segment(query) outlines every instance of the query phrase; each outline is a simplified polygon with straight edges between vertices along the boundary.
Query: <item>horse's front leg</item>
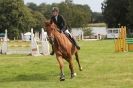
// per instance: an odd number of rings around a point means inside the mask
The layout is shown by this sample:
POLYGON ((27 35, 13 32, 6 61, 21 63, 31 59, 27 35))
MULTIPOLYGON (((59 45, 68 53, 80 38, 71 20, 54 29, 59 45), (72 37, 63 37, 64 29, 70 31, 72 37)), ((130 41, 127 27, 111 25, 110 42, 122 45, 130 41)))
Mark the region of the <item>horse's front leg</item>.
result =
POLYGON ((64 62, 62 57, 60 56, 56 56, 57 58, 58 63, 59 63, 61 73, 60 71, 60 81, 64 81, 65 80, 64 69, 64 62))
POLYGON ((76 74, 74 71, 74 67, 72 57, 70 57, 69 62, 69 66, 71 73, 71 78, 73 78, 77 75, 76 74))

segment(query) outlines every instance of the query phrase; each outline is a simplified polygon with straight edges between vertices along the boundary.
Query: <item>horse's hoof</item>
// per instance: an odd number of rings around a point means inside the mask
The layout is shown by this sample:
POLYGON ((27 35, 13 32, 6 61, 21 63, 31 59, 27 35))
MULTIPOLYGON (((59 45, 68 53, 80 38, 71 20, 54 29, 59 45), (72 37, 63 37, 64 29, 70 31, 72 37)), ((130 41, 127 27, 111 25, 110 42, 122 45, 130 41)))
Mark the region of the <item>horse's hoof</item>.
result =
POLYGON ((71 79, 72 79, 76 76, 78 75, 76 73, 72 73, 74 74, 71 74, 71 79))
POLYGON ((74 72, 74 77, 77 76, 76 72, 75 74, 74 72))
POLYGON ((60 81, 65 81, 65 78, 60 78, 60 81))
POLYGON ((60 81, 65 81, 65 76, 61 76, 63 77, 60 77, 60 81))
POLYGON ((81 66, 79 70, 82 71, 83 70, 81 66))
POLYGON ((60 81, 65 81, 65 79, 60 79, 60 81))

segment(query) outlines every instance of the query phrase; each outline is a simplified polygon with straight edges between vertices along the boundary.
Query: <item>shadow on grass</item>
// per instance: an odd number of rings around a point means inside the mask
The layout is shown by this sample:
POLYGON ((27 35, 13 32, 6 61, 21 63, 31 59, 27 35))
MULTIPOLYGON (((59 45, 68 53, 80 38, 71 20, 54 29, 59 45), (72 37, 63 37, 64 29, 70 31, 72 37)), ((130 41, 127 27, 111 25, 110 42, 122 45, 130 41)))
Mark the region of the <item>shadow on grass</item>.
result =
POLYGON ((51 75, 39 74, 33 74, 29 75, 25 74, 22 74, 18 75, 16 77, 12 77, 4 78, 0 79, 0 82, 10 82, 23 81, 48 81, 57 80, 58 74, 57 75, 53 75, 49 74, 51 75))

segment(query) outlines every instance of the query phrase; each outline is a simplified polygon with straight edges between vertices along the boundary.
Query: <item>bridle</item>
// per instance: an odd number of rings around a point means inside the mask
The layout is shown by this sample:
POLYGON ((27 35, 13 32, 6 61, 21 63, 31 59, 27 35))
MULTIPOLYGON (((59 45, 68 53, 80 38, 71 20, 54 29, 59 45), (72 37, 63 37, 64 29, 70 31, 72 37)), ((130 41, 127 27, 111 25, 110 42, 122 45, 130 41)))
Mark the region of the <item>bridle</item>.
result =
POLYGON ((50 29, 46 28, 45 27, 45 31, 47 32, 47 37, 48 41, 52 44, 54 44, 55 39, 52 33, 52 30, 49 34, 48 30, 50 29))

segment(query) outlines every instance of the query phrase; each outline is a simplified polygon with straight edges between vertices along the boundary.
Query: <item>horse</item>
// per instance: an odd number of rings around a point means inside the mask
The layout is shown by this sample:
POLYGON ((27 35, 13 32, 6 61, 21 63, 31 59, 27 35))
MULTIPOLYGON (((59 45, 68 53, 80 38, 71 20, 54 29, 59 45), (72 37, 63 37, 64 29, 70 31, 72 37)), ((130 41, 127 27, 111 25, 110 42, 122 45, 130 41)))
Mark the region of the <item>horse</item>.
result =
POLYGON ((48 35, 48 39, 49 37, 52 41, 53 39, 53 48, 56 55, 57 60, 59 64, 60 70, 60 81, 64 81, 65 80, 64 69, 64 63, 63 59, 65 59, 69 64, 69 68, 71 72, 71 78, 73 78, 77 75, 76 74, 74 70, 73 60, 72 55, 75 55, 77 63, 78 63, 79 70, 82 71, 82 67, 81 67, 79 59, 78 50, 75 46, 73 43, 72 45, 72 43, 65 34, 58 31, 59 30, 55 24, 54 23, 46 22, 45 21, 45 26, 44 26, 46 31, 48 35))

